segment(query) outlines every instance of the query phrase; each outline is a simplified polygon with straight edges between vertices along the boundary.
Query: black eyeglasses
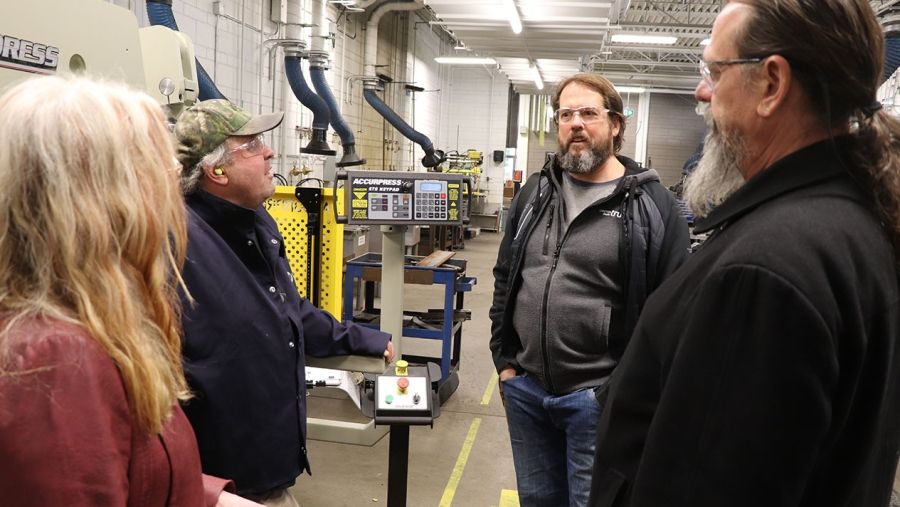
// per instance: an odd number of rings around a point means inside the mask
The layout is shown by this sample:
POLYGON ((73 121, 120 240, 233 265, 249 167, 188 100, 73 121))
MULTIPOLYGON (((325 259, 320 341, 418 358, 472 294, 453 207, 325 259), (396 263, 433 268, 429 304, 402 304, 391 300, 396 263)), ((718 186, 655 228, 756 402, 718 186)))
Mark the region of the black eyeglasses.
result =
POLYGON ((701 59, 699 62, 699 71, 703 82, 710 90, 714 90, 717 82, 722 72, 722 68, 737 65, 759 64, 765 59, 757 56, 757 58, 749 58, 718 60, 707 62, 701 59))

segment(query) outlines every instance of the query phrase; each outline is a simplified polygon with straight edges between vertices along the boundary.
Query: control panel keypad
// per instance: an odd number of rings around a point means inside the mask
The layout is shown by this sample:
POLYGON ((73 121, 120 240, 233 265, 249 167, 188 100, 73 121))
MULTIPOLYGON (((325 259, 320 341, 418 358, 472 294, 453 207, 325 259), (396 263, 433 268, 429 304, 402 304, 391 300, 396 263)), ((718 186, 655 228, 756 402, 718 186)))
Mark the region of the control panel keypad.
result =
POLYGON ((415 197, 415 210, 414 217, 417 219, 427 219, 446 220, 448 216, 448 204, 446 182, 417 182, 415 197))
POLYGON ((411 197, 409 194, 387 193, 378 193, 372 192, 369 197, 369 203, 370 215, 374 218, 409 219, 411 215, 411 197))
POLYGON ((439 174, 374 171, 348 171, 346 198, 349 203, 347 223, 356 224, 451 225, 457 225, 465 221, 465 215, 460 213, 466 203, 462 187, 469 184, 466 179, 456 174, 439 174))

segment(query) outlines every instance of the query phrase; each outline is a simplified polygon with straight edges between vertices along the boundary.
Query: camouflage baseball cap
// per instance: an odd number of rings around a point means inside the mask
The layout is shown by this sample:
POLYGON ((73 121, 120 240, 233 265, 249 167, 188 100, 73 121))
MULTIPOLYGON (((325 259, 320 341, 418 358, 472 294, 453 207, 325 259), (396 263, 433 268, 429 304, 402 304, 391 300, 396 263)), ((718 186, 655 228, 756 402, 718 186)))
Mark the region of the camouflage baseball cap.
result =
POLYGON ((177 157, 185 170, 189 170, 230 136, 256 135, 273 129, 279 126, 283 119, 284 112, 253 116, 225 99, 212 99, 199 102, 182 112, 177 119, 174 131, 177 143, 177 157))

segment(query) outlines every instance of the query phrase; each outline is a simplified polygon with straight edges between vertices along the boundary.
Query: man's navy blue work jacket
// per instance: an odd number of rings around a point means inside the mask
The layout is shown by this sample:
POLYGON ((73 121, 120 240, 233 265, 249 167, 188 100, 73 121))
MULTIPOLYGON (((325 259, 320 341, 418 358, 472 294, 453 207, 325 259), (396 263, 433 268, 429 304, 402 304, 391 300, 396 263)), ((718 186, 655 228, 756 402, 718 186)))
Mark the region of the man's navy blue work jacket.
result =
POLYGON ((188 247, 183 276, 194 303, 183 297, 184 357, 185 372, 194 397, 184 404, 184 410, 195 429, 204 473, 234 480, 240 493, 251 494, 287 487, 309 466, 305 444, 306 420, 305 355, 316 356, 355 354, 380 356, 391 336, 352 324, 344 325, 299 296, 287 258, 284 242, 273 218, 262 207, 252 211, 200 191, 188 197, 188 247))

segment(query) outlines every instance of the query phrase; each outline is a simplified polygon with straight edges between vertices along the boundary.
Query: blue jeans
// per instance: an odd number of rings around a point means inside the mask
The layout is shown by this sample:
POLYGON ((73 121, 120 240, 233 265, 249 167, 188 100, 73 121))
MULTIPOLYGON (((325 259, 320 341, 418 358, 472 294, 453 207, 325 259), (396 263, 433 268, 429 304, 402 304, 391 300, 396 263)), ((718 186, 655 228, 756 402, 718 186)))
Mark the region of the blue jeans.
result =
POLYGON ((537 380, 526 374, 507 379, 502 385, 517 481, 519 501, 522 507, 586 507, 589 497, 594 456, 596 430, 601 410, 592 389, 585 389, 557 397, 546 392, 537 380))

